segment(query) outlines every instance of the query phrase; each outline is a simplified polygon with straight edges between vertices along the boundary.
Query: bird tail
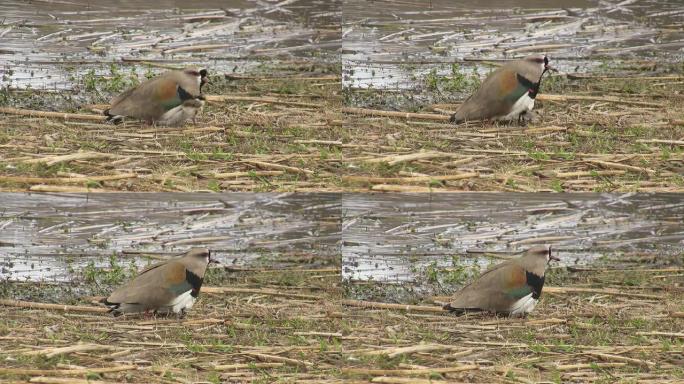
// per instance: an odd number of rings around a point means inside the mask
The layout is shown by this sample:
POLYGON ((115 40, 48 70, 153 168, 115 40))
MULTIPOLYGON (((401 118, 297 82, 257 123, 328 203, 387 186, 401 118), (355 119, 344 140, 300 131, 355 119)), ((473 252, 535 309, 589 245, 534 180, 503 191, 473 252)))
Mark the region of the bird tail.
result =
POLYGON ((456 116, 458 115, 455 113, 453 114, 452 114, 449 120, 450 123, 455 124, 463 123, 464 119, 456 116))
POLYGON ((109 308, 108 314, 109 313, 114 313, 112 314, 116 317, 122 315, 122 313, 120 309, 120 303, 113 303, 108 301, 107 298, 102 298, 102 299, 98 301, 103 304, 109 308))
POLYGON ((120 124, 123 120, 125 116, 118 115, 114 115, 110 113, 110 109, 106 109, 103 113, 106 117, 106 121, 112 123, 116 125, 120 124))
POLYGON ((453 307, 450 303, 443 305, 443 309, 459 315, 476 312, 483 312, 484 310, 477 308, 475 308, 453 307))

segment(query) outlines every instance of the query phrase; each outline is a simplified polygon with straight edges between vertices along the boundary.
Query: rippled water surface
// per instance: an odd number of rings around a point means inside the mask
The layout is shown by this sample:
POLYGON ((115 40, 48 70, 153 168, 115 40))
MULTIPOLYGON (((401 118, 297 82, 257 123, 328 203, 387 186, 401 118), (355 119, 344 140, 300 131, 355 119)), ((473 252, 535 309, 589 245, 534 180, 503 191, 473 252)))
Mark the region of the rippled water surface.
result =
POLYGON ((270 194, 242 193, 220 194, 173 193, 157 194, 136 193, 106 194, 37 194, 3 193, 0 215, 0 280, 66 281, 73 278, 72 274, 90 263, 97 267, 109 267, 109 256, 114 256, 118 263, 145 265, 149 256, 160 257, 182 252, 192 247, 207 247, 224 266, 266 265, 270 267, 305 265, 337 264, 339 259, 340 219, 340 197, 335 194, 270 194))
POLYGON ((637 260, 640 266, 684 261, 684 195, 625 194, 541 194, 509 193, 455 193, 451 194, 350 194, 343 197, 343 243, 342 252, 343 278, 352 281, 370 281, 390 283, 425 283, 431 268, 442 270, 465 268, 464 274, 473 266, 476 270, 538 244, 551 244, 554 254, 561 258, 560 266, 587 266, 602 258, 607 258, 619 268, 637 260))
POLYGON ((243 72, 259 64, 262 60, 311 58, 313 51, 319 59, 335 55, 341 44, 339 29, 341 16, 340 3, 336 1, 306 0, 273 2, 240 0, 220 1, 164 1, 146 2, 125 0, 53 1, 46 0, 30 1, 8 0, 0 3, 0 66, 4 83, 14 88, 54 89, 72 89, 75 85, 73 80, 90 68, 109 63, 120 65, 147 62, 168 65, 197 65, 211 68, 215 72, 243 72))
POLYGON ((523 56, 534 53, 546 53, 557 68, 564 72, 572 72, 594 70, 603 65, 614 64, 615 60, 681 61, 684 56, 684 2, 677 0, 630 0, 626 1, 580 0, 521 0, 517 1, 487 0, 453 2, 444 0, 418 1, 372 1, 350 0, 343 3, 343 84, 347 87, 392 90, 412 90, 423 85, 423 79, 432 71, 439 76, 452 76, 455 72, 467 75, 483 76, 491 67, 480 65, 483 60, 494 61, 523 56))

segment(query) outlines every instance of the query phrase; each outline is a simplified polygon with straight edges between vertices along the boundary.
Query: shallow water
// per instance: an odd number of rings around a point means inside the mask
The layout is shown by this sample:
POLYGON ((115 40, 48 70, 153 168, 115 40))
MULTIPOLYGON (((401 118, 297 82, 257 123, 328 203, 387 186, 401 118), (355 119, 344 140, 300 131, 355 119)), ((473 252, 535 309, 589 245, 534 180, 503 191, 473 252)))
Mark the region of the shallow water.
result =
POLYGON ((319 59, 335 55, 341 44, 339 30, 341 12, 337 1, 306 0, 273 2, 240 0, 220 1, 170 1, 144 2, 126 0, 52 1, 30 1, 11 0, 0 3, 0 67, 4 78, 3 83, 13 88, 54 89, 73 89, 75 85, 72 78, 79 78, 88 68, 95 68, 102 75, 101 65, 110 63, 135 65, 143 61, 173 65, 194 65, 210 68, 215 72, 245 72, 258 65, 264 58, 270 60, 277 56, 283 59, 310 58, 315 51, 319 59), (201 45, 213 45, 203 50, 194 49, 201 45))
POLYGON ((595 0, 521 0, 517 1, 489 0, 454 2, 444 0, 424 1, 373 1, 371 6, 360 0, 344 1, 343 46, 343 83, 345 87, 420 91, 426 76, 432 71, 441 76, 451 76, 452 63, 457 63, 456 69, 464 74, 484 76, 491 68, 481 65, 481 60, 498 60, 532 54, 548 54, 554 66, 563 72, 592 71, 603 65, 614 65, 621 60, 680 61, 684 58, 684 5, 680 0, 664 0, 612 2, 595 0))
POLYGON ((82 268, 92 262, 95 267, 109 268, 109 257, 114 256, 120 264, 147 265, 147 255, 157 255, 183 252, 192 247, 208 247, 212 252, 212 256, 224 265, 280 267, 301 264, 312 265, 338 264, 339 260, 340 197, 335 194, 277 194, 236 193, 226 194, 176 193, 52 194, 5 193, 1 195, 3 208, 0 212, 0 280, 69 281, 78 276, 82 268))
POLYGON ((642 263, 670 263, 673 259, 682 262, 684 251, 684 196, 671 194, 574 194, 468 193, 439 194, 348 194, 343 197, 343 225, 342 274, 344 279, 354 282, 368 281, 411 284, 427 289, 425 274, 429 268, 465 268, 465 274, 501 261, 484 254, 507 256, 539 244, 551 244, 553 253, 562 259, 556 266, 590 265, 604 256, 618 267, 628 265, 627 259, 638 258, 642 263))

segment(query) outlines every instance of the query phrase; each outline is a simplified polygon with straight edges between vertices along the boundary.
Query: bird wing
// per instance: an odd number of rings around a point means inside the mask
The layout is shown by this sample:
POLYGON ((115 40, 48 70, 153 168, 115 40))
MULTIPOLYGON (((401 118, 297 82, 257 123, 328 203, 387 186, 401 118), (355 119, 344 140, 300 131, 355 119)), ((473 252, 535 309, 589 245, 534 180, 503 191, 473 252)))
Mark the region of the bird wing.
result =
POLYGON ((186 268, 181 262, 173 260, 153 266, 145 270, 132 281, 116 290, 106 300, 111 303, 125 303, 146 305, 151 307, 167 305, 170 302, 177 296, 192 289, 192 285, 186 281, 186 268))
POLYGON ((456 121, 489 119, 500 116, 506 115, 513 106, 517 100, 526 93, 529 88, 519 82, 519 76, 517 72, 508 68, 502 67, 497 70, 484 81, 479 89, 461 105, 454 115, 456 121))
POLYGON ((453 301, 448 305, 452 308, 463 309, 478 309, 500 311, 504 312, 516 301, 520 298, 525 296, 531 292, 530 288, 526 284, 526 271, 513 260, 509 260, 501 263, 488 270, 477 279, 470 284, 464 287, 453 296, 453 301))
POLYGON ((503 89, 508 89, 510 74, 505 68, 499 68, 486 79, 482 84, 479 89, 462 104, 455 113, 455 117, 457 121, 470 120, 480 120, 487 119, 505 114, 508 109, 510 109, 513 104, 509 102, 501 96, 503 89))
POLYGON ((163 113, 180 105, 182 101, 178 93, 178 83, 168 76, 161 76, 143 83, 138 86, 127 91, 113 100, 112 106, 110 109, 110 114, 128 116, 146 120, 157 120, 163 113))

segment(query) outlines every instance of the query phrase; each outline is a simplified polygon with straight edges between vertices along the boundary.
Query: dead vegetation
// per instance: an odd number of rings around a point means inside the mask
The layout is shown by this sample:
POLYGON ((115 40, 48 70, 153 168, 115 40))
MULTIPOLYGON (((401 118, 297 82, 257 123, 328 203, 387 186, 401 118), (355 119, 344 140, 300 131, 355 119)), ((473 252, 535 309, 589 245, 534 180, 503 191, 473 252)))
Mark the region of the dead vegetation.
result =
MULTIPOLYGON (((428 192, 468 190, 473 191, 512 191, 525 192, 548 191, 614 191, 671 192, 684 191, 684 116, 681 74, 643 77, 634 74, 627 79, 585 75, 578 79, 557 78, 547 82, 546 93, 538 95, 537 104, 538 122, 524 127, 484 122, 473 122, 454 126, 447 123, 447 113, 457 107, 450 104, 435 104, 420 113, 381 111, 358 108, 345 108, 345 124, 353 141, 344 155, 349 171, 342 179, 348 187, 380 191, 428 192)), ((361 95, 372 91, 358 91, 361 95)))
MULTIPOLYGON (((207 290, 185 320, 124 317, 114 319, 89 304, 89 298, 80 298, 80 305, 92 308, 91 313, 73 311, 73 307, 46 309, 0 306, 0 381, 16 383, 93 383, 128 382, 132 383, 243 382, 354 382, 403 383, 479 382, 524 383, 539 381, 565 383, 610 383, 621 382, 676 383, 684 378, 682 363, 684 336, 681 332, 684 313, 681 300, 682 268, 636 269, 628 272, 611 268, 566 269, 552 271, 539 307, 528 319, 519 320, 482 315, 454 316, 427 301, 420 307, 401 304, 372 304, 344 299, 337 266, 308 270, 288 270, 210 271, 207 290)), ((51 286, 13 283, 2 294, 32 289, 49 290, 51 286)))
MULTIPOLYGON (((339 111, 339 79, 332 67, 314 72, 278 77, 242 76, 219 82, 209 89, 221 90, 226 94, 208 95, 209 104, 197 124, 178 128, 154 127, 131 121, 119 126, 102 123, 102 115, 49 113, 3 108, 0 120, 0 185, 5 192, 15 190, 89 192, 116 191, 324 191, 336 185, 342 158, 342 123, 339 111)), ((91 111, 100 112, 105 106, 91 106, 91 111)))
MULTIPOLYGON (((448 124, 446 112, 455 109, 454 105, 437 104, 424 112, 416 113, 360 108, 342 107, 337 74, 317 74, 272 78, 255 76, 229 80, 215 88, 223 91, 209 96, 210 103, 197 124, 178 128, 151 127, 132 122, 117 127, 92 121, 99 115, 54 113, 41 117, 36 113, 4 108, 0 123, 0 146, 3 150, 0 162, 0 185, 3 190, 75 191, 385 191, 434 192, 456 190, 485 191, 601 191, 675 192, 684 190, 684 113, 680 75, 619 79, 584 76, 580 79, 556 79, 538 99, 538 122, 525 127, 477 122, 455 126, 448 124)), ((90 108, 97 112, 105 106, 98 105, 90 108)))

